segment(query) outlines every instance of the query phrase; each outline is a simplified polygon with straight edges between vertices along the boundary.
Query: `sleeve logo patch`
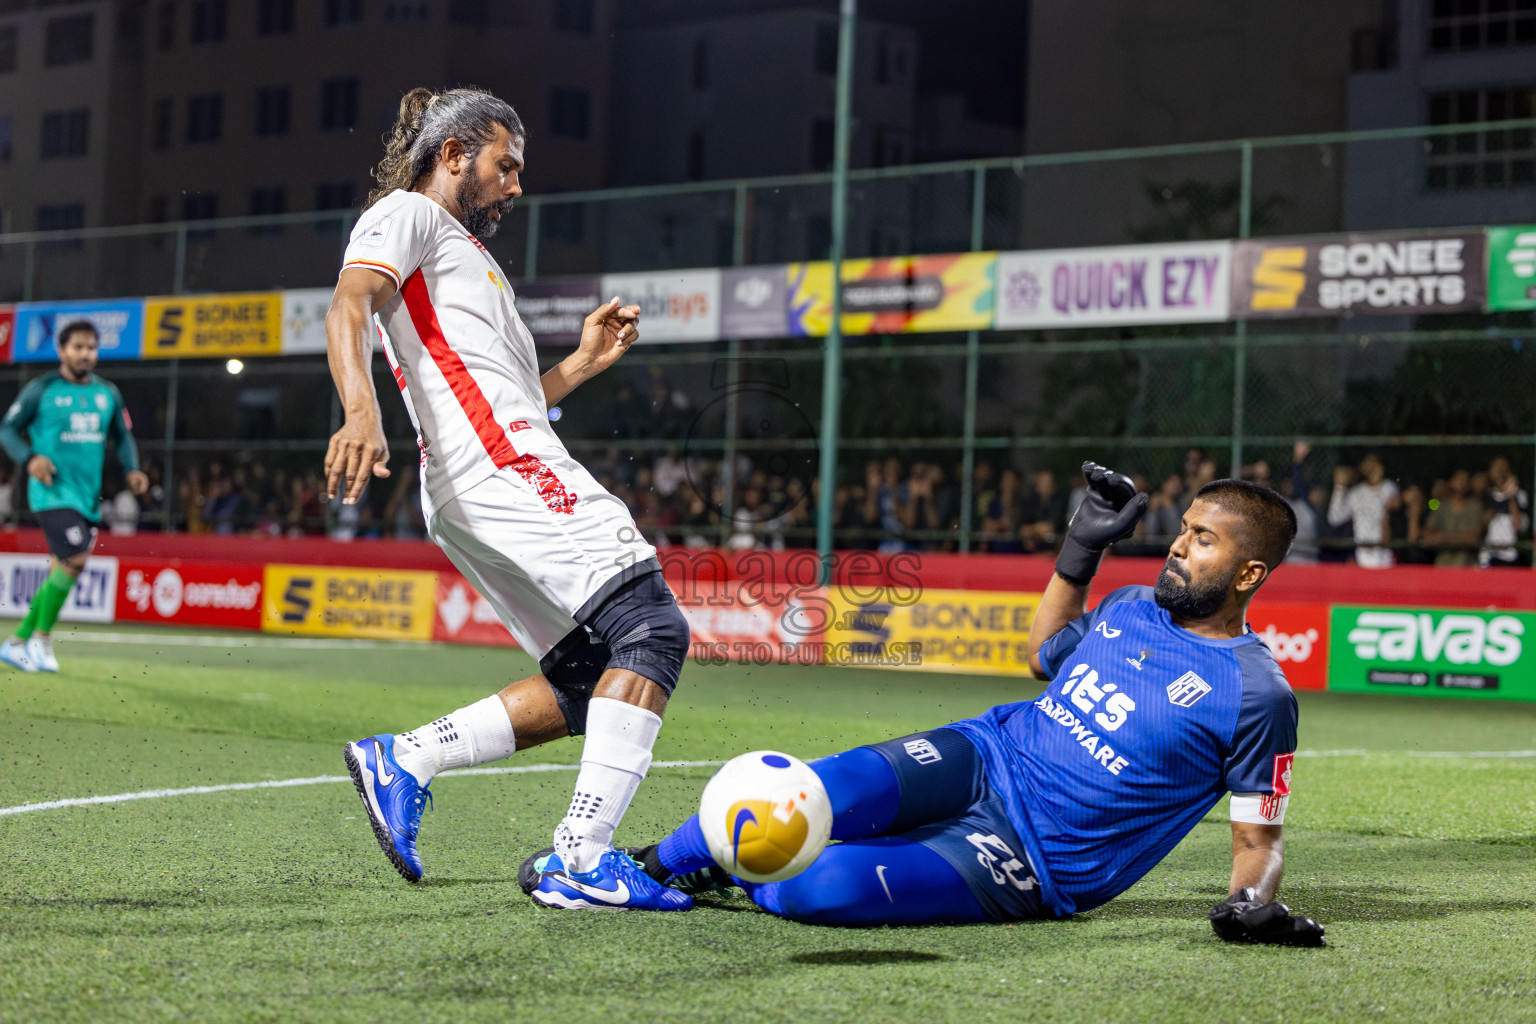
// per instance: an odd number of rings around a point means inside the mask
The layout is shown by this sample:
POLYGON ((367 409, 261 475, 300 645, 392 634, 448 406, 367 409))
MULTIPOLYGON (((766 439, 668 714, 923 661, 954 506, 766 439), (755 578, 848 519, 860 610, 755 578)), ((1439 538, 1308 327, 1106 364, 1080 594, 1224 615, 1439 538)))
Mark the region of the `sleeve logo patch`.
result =
POLYGON ((1211 690, 1211 686, 1193 671, 1189 671, 1166 687, 1167 696, 1170 702, 1177 706, 1187 708, 1194 704, 1211 690))
POLYGON ((1275 796, 1280 797, 1290 795, 1291 787, 1294 753, 1287 753, 1275 756, 1272 789, 1275 796))
POLYGON ((377 248, 381 248, 386 240, 392 224, 392 217, 385 216, 372 226, 358 241, 359 245, 377 248))
POLYGON ((1260 803, 1260 814, 1268 821, 1275 821, 1281 814, 1285 807, 1286 797, 1276 793, 1262 795, 1260 803))
POLYGON ((525 420, 516 420, 508 424, 508 432, 518 432, 524 430, 530 429, 529 423, 525 420))

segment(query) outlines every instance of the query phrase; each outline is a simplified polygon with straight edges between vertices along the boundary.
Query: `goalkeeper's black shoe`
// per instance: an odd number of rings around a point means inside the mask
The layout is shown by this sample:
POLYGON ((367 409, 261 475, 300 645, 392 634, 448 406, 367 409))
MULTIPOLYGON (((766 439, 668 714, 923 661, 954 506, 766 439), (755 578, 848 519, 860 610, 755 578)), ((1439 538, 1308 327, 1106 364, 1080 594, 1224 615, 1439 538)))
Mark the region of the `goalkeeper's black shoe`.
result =
POLYGON ((658 855, 659 843, 640 848, 624 848, 623 852, 628 854, 641 865, 647 875, 664 885, 692 896, 713 892, 726 892, 737 886, 729 873, 715 865, 693 872, 682 874, 673 874, 661 864, 658 855))

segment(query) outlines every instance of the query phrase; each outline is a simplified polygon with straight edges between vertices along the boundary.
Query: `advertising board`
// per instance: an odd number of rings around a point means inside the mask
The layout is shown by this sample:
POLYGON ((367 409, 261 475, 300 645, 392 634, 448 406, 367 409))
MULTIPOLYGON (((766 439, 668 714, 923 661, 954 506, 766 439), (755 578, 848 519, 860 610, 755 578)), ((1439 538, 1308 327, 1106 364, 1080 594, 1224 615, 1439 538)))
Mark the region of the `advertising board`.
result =
POLYGON ((144 301, 139 299, 46 303, 23 303, 14 307, 14 339, 12 345, 12 358, 17 362, 57 362, 56 336, 59 329, 76 320, 87 320, 96 326, 100 340, 98 355, 101 360, 131 360, 140 358, 145 311, 144 301))
POLYGON ((262 629, 269 632, 326 636, 425 641, 432 638, 437 577, 435 572, 291 565, 266 565, 263 580, 262 629))
POLYGON ((1217 241, 1003 253, 997 254, 997 310, 994 326, 999 329, 1065 328, 1125 324, 1217 322, 1230 318, 1229 291, 1233 243, 1217 241))
POLYGON ((1400 693, 1449 697, 1536 700, 1536 662, 1523 656, 1528 636, 1536 639, 1536 614, 1526 612, 1333 606, 1331 628, 1333 641, 1329 659, 1328 689, 1355 692, 1400 693))
POLYGON ((604 275, 601 279, 601 294, 605 300, 618 296, 624 304, 638 304, 641 310, 640 343, 694 342, 713 341, 720 337, 720 310, 721 272, 716 268, 604 275))
MULTIPOLYGON (((613 292, 604 292, 602 280, 596 277, 518 283, 514 289, 514 301, 519 316, 539 344, 575 345, 579 340, 586 317, 613 296, 613 292)), ((649 329, 651 319, 646 309, 642 308, 642 336, 649 329)))
POLYGON ((827 664, 1029 676, 1028 639, 1030 626, 1042 596, 1038 593, 947 590, 898 591, 888 588, 876 590, 836 587, 829 592, 832 618, 825 634, 827 664))
MULTIPOLYGON (((850 334, 885 334, 986 329, 993 320, 993 272, 997 254, 990 252, 848 260, 842 266, 843 332, 850 334)), ((790 336, 825 337, 831 324, 832 274, 830 262, 810 262, 788 266, 788 332, 790 336)))
POLYGON ((440 641, 464 644, 514 647, 518 644, 502 623, 493 606, 456 572, 442 571, 437 574, 435 606, 431 638, 440 641))
POLYGON ((123 557, 119 559, 119 587, 116 605, 117 620, 250 630, 260 630, 262 618, 261 600, 264 568, 260 563, 230 563, 123 557))
POLYGON ((159 297, 145 300, 145 336, 142 358, 215 358, 278 355, 282 349, 283 296, 279 291, 214 295, 159 297))
POLYGON ((1456 233, 1427 231, 1320 237, 1289 240, 1265 239, 1235 243, 1233 259, 1232 311, 1235 318, 1290 317, 1436 313, 1481 310, 1486 295, 1486 246, 1484 232, 1456 233))
MULTIPOLYGON (((88 561, 60 613, 60 621, 106 624, 113 622, 115 617, 119 566, 116 557, 96 556, 88 561)), ((50 556, 43 554, 0 554, 0 618, 23 619, 34 596, 50 572, 50 556)))
POLYGON ((1490 311, 1526 310, 1536 309, 1536 224, 1518 227, 1497 227, 1487 229, 1488 249, 1488 287, 1487 304, 1490 311))

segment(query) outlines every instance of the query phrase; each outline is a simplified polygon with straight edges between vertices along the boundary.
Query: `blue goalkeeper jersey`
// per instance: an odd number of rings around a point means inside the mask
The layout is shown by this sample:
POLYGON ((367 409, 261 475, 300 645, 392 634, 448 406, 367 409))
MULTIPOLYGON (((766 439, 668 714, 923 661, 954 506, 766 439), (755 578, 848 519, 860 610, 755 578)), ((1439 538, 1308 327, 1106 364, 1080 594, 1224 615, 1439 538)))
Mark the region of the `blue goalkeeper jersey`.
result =
POLYGON ((1254 632, 1232 639, 1204 639, 1174 624, 1169 613, 1155 603, 1151 587, 1135 586, 1114 591, 1094 609, 1045 643, 1039 659, 1052 680, 1038 700, 998 706, 980 717, 950 726, 967 735, 981 752, 990 785, 999 794, 1035 868, 1045 907, 1059 917, 1096 907, 1124 891, 1160 861, 1227 792, 1266 795, 1261 807, 1279 809, 1279 798, 1288 794, 1298 718, 1295 698, 1271 652, 1254 632))

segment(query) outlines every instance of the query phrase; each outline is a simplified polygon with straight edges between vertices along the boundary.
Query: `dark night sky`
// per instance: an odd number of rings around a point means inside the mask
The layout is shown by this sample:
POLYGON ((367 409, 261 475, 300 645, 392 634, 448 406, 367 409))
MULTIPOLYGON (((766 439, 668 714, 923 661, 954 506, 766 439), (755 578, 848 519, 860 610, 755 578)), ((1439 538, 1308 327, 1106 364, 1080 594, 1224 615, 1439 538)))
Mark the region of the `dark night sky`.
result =
MULTIPOLYGON (((859 16, 902 24, 916 30, 920 37, 919 90, 929 93, 964 93, 970 115, 983 120, 1019 125, 1022 119, 1029 0, 859 0, 859 16)), ((623 0, 615 6, 618 29, 756 11, 812 8, 836 14, 835 0, 623 0)))

